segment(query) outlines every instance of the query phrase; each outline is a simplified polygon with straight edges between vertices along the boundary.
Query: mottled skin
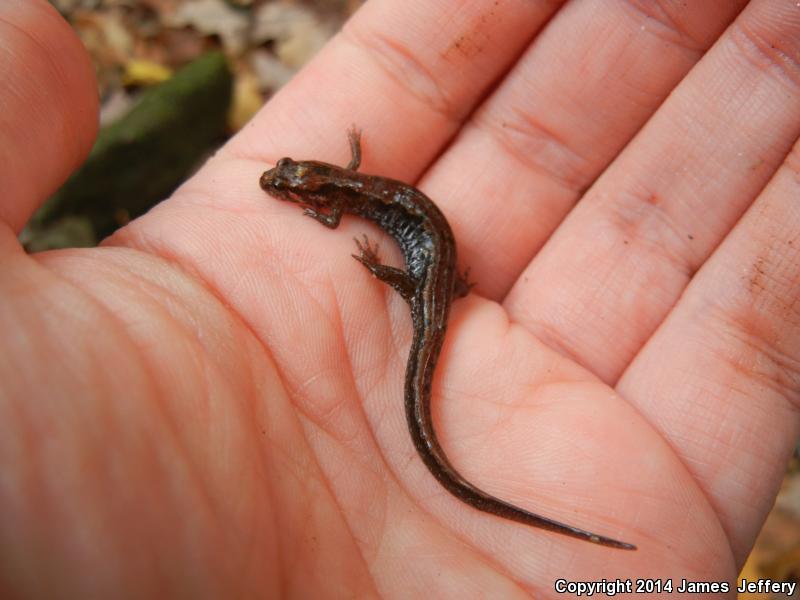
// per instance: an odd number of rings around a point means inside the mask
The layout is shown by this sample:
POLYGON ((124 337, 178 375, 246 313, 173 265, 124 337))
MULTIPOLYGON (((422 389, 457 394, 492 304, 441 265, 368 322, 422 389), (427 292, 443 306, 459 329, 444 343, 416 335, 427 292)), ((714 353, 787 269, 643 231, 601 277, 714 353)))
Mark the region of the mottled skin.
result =
POLYGON ((357 173, 361 159, 359 131, 351 130, 348 134, 352 155, 351 161, 345 168, 317 161, 295 161, 289 158, 281 158, 274 168, 264 172, 260 179, 260 186, 273 197, 304 205, 304 213, 331 229, 337 228, 344 212, 370 219, 397 241, 404 258, 405 270, 381 264, 365 235, 363 244, 356 240, 359 253, 353 256, 376 277, 396 289, 410 306, 413 328, 413 339, 408 359, 405 382, 405 411, 412 440, 425 465, 445 489, 466 503, 480 510, 529 525, 610 547, 634 550, 635 546, 560 523, 529 512, 485 493, 463 478, 452 465, 440 445, 433 427, 430 404, 432 379, 445 334, 452 299, 467 294, 470 286, 457 274, 455 240, 447 220, 433 202, 416 188, 395 180, 357 173))

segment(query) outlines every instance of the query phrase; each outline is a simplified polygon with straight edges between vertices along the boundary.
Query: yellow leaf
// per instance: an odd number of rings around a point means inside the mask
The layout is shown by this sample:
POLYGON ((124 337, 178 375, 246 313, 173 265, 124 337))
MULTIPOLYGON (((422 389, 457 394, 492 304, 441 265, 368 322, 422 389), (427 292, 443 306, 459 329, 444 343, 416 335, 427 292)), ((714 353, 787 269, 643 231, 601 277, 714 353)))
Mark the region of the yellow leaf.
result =
POLYGON ((160 64, 151 61, 134 59, 128 62, 125 66, 125 71, 122 78, 123 84, 127 86, 132 85, 151 85, 163 82, 171 77, 172 71, 168 68, 160 64))
POLYGON ((234 87, 233 100, 228 118, 229 125, 233 131, 237 131, 242 128, 263 105, 264 99, 259 89, 258 81, 252 73, 245 70, 243 70, 236 74, 234 87))

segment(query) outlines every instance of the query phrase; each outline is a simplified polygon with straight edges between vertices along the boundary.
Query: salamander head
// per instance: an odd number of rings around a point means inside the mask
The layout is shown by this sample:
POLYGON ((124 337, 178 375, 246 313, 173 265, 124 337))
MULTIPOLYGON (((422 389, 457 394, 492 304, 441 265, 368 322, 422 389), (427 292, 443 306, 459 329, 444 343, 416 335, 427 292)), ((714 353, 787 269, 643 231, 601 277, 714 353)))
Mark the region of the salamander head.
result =
POLYGON ((303 201, 300 197, 304 194, 316 192, 328 181, 330 165, 313 161, 295 161, 285 156, 277 162, 275 167, 264 172, 260 179, 260 187, 272 195, 281 199, 297 202, 303 201))

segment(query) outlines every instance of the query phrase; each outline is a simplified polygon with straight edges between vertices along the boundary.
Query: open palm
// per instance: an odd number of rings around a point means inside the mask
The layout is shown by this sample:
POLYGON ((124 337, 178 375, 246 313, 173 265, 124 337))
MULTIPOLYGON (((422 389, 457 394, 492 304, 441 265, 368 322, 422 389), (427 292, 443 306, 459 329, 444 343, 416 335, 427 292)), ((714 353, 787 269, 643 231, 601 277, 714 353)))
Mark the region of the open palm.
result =
POLYGON ((17 115, 2 125, 6 190, 0 205, 4 352, 0 373, 1 477, 0 586, 11 595, 389 597, 555 596, 554 581, 642 577, 732 582, 769 509, 798 431, 800 162, 791 149, 800 134, 800 21, 795 3, 770 0, 676 3, 374 0, 243 130, 169 199, 95 248, 25 256, 14 237, 28 216, 77 163, 91 141, 94 104, 90 70, 68 28, 43 3, 11 2, 2 7, 0 34, 26 65, 0 93, 5 113, 17 115), (258 176, 281 156, 347 163, 346 128, 354 122, 364 130, 362 171, 414 182, 448 215, 476 290, 455 304, 432 392, 438 434, 454 465, 480 488, 533 512, 639 546, 636 552, 607 549, 503 520, 460 503, 437 484, 415 454, 405 426, 401 391, 412 327, 405 302, 351 259, 356 234, 380 240, 383 260, 397 264, 400 254, 373 225, 350 216, 333 232, 259 190, 258 176))

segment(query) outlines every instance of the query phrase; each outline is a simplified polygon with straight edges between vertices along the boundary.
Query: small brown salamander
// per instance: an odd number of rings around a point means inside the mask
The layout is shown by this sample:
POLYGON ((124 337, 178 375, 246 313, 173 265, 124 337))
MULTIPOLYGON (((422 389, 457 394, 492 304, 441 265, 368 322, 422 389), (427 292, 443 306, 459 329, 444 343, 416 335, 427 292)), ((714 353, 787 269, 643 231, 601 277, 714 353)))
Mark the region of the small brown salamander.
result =
POLYGON ((452 299, 467 294, 470 286, 457 274, 455 241, 450 227, 443 214, 429 198, 412 186, 387 178, 357 173, 361 161, 360 132, 352 128, 348 133, 352 157, 346 168, 315 161, 295 161, 289 158, 281 158, 274 168, 264 172, 260 179, 260 187, 274 197, 304 206, 304 213, 329 228, 337 228, 344 213, 354 214, 374 222, 398 243, 404 258, 405 270, 381 264, 375 249, 364 236, 364 244, 356 240, 358 254, 352 255, 377 278, 394 288, 409 303, 413 325, 413 336, 405 378, 405 411, 412 440, 425 465, 442 486, 459 499, 479 510, 536 527, 610 547, 633 550, 635 546, 560 523, 532 513, 485 493, 463 478, 452 465, 438 442, 431 417, 431 391, 433 374, 445 335, 452 299))

